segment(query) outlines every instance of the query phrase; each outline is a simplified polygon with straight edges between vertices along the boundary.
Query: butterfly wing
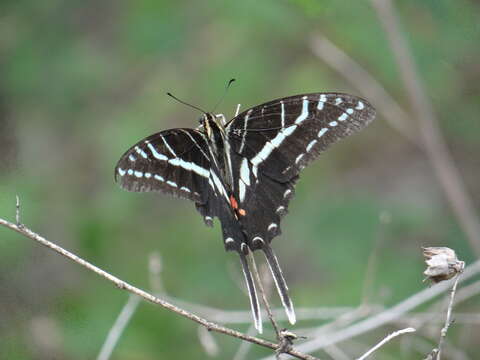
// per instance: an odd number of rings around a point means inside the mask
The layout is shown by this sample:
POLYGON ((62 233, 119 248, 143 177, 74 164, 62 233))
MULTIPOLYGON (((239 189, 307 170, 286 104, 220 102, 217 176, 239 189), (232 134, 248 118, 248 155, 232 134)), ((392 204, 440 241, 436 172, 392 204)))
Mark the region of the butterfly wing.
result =
POLYGON ((371 122, 375 115, 375 109, 365 100, 352 95, 337 93, 315 93, 300 95, 274 100, 245 111, 230 121, 226 126, 232 152, 232 160, 237 171, 237 182, 234 187, 239 206, 246 211, 246 216, 240 219, 251 239, 253 248, 258 248, 257 244, 261 244, 260 240, 254 241, 256 237, 268 242, 280 232, 280 217, 287 212, 288 204, 294 193, 294 185, 302 169, 331 145, 341 139, 363 128, 371 122))
POLYGON ((203 134, 193 129, 171 129, 154 134, 140 141, 129 149, 118 162, 115 169, 115 180, 122 188, 129 191, 142 192, 156 191, 170 194, 181 198, 185 198, 203 204, 207 199, 208 193, 204 190, 209 188, 210 170, 210 162, 208 154, 208 146, 203 134))

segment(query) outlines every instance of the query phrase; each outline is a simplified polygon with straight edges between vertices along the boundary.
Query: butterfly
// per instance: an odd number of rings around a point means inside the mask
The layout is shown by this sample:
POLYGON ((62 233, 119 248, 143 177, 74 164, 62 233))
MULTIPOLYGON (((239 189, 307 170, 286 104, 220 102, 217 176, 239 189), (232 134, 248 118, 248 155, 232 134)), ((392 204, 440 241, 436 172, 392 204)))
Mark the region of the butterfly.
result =
POLYGON ((281 233, 280 223, 294 194, 294 188, 302 169, 335 142, 367 126, 375 118, 375 110, 369 102, 362 98, 347 94, 322 92, 296 95, 273 100, 246 110, 227 122, 224 116, 206 112, 201 116, 199 129, 177 128, 162 131, 142 139, 125 152, 115 167, 115 180, 125 190, 137 192, 162 192, 193 201, 207 225, 212 226, 214 218, 218 218, 222 229, 224 246, 227 251, 235 251, 239 256, 249 296, 255 326, 260 333, 262 328, 259 300, 247 257, 250 252, 261 250, 265 256, 282 303, 291 324, 295 324, 296 318, 292 301, 288 293, 288 288, 277 258, 271 246, 272 239, 281 233))

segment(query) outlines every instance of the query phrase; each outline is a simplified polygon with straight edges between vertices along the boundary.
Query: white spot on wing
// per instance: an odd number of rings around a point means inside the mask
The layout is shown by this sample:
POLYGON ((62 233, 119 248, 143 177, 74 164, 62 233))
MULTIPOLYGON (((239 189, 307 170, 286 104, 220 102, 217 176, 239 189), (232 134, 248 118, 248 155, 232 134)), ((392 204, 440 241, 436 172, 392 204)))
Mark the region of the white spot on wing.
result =
POLYGON ((149 178, 153 175, 152 174, 147 172, 147 173, 144 174, 144 177, 148 179, 149 178))
POLYGON ((130 161, 134 162, 135 160, 136 162, 136 159, 134 155, 132 154, 131 153, 128 157, 130 161))
POLYGON ((210 170, 210 174, 216 187, 220 193, 221 194, 223 194, 229 201, 227 193, 222 183, 218 177, 213 170, 210 170))
POLYGON ((281 126, 283 130, 285 126, 285 112, 284 103, 283 101, 279 102, 281 103, 281 126))
MULTIPOLYGON (((228 238, 226 238, 225 241, 226 244, 233 243, 234 241, 234 239, 230 237, 228 238)), ((211 221, 211 217, 205 217, 206 219, 209 218, 211 221)))
POLYGON ((251 162, 254 166, 258 166, 262 161, 266 160, 271 153, 275 148, 279 147, 281 143, 285 140, 286 137, 292 134, 297 127, 297 125, 292 125, 287 128, 280 131, 271 141, 267 141, 261 151, 253 158, 252 158, 251 162))
POLYGON ((241 202, 243 202, 245 198, 246 188, 244 183, 240 180, 239 183, 239 198, 241 202))
POLYGON ((328 128, 323 128, 318 132, 318 136, 319 138, 323 136, 328 130, 328 128))
POLYGON ((126 173, 126 171, 121 168, 118 168, 118 173, 120 176, 124 176, 126 173))
POLYGON ((313 140, 308 144, 306 148, 307 152, 311 151, 311 150, 317 142, 317 140, 315 139, 313 140))
POLYGON ((362 101, 358 101, 357 106, 356 105, 355 109, 360 110, 364 109, 364 103, 362 101))
POLYGON ((169 159, 165 155, 158 153, 154 146, 150 143, 147 143, 147 146, 151 152, 154 157, 160 160, 166 161, 169 159))
POLYGON ((297 163, 298 165, 298 163, 304 156, 304 154, 300 154, 299 157, 298 155, 295 161, 295 163, 297 163))
POLYGON ((209 178, 209 184, 214 192, 215 192, 215 187, 211 178, 209 178))
POLYGON ((173 149, 168 143, 164 137, 165 136, 161 136, 162 139, 165 145, 172 155, 176 157, 177 156, 173 149))
POLYGON ((275 229, 279 226, 275 223, 271 223, 268 227, 268 231, 270 231, 275 229))
POLYGON ((334 127, 338 125, 339 124, 335 121, 333 121, 328 124, 333 127, 334 127))
POLYGON ((177 187, 179 186, 174 182, 169 180, 165 182, 167 183, 167 184, 171 186, 176 188, 177 187))
POLYGON ((256 236, 258 237, 254 237, 252 241, 253 243, 257 243, 264 244, 264 240, 260 237, 256 236))
POLYGON ((245 116, 244 119, 244 129, 241 144, 239 151, 240 153, 242 152, 245 145, 245 144, 247 133, 248 120, 250 115, 252 111, 253 110, 249 110, 245 116))
POLYGON ((346 113, 341 113, 343 114, 339 116, 338 119, 340 121, 344 121, 348 118, 348 114, 346 113))
POLYGON ((139 171, 135 171, 134 173, 135 177, 140 178, 144 177, 143 176, 143 172, 139 171))
POLYGON ((325 94, 321 94, 319 100, 318 104, 317 105, 317 109, 319 110, 323 110, 324 106, 324 104, 327 100, 327 98, 325 94))
POLYGON ((288 189, 284 192, 283 197, 286 198, 291 194, 291 191, 292 193, 291 189, 288 189))
POLYGON ((347 110, 346 108, 346 112, 351 115, 352 113, 353 115, 354 110, 352 108, 348 108, 347 110))
MULTIPOLYGON (((293 126, 290 126, 283 131, 285 137, 288 136, 289 136, 294 132, 297 127, 296 125, 291 125, 293 126)), ((281 142, 279 142, 278 144, 279 146, 281 142)), ((277 134, 277 136, 276 139, 278 136, 277 134)), ((274 140, 275 142, 275 137, 274 140)))
POLYGON ((295 124, 299 124, 305 120, 308 116, 308 108, 309 102, 306 96, 303 97, 302 111, 298 118, 296 119, 295 124))
POLYGON ((338 96, 335 100, 335 105, 338 105, 342 103, 344 101, 339 97, 338 96))
POLYGON ((165 181, 163 177, 159 175, 155 174, 154 176, 154 180, 155 179, 159 181, 163 181, 161 182, 165 181))
POLYGON ((208 178, 209 176, 209 172, 207 169, 203 168, 192 162, 187 162, 179 158, 174 158, 176 159, 172 159, 168 160, 168 163, 172 164, 172 165, 181 167, 187 170, 193 171, 194 172, 203 177, 208 178))
MULTIPOLYGON (((148 156, 139 146, 135 146, 135 148, 136 152, 142 156, 143 158, 147 159, 148 157, 148 156)), ((132 161, 134 161, 133 159, 132 161)))
POLYGON ((247 244, 245 243, 241 243, 241 251, 244 253, 248 252, 247 251, 247 244))
POLYGON ((129 174, 127 175, 132 175, 133 174, 133 170, 132 169, 128 169, 127 173, 129 174))
POLYGON ((243 158, 240 171, 240 175, 241 179, 245 184, 245 185, 250 186, 250 172, 247 158, 243 158))
POLYGON ((182 186, 180 189, 181 190, 185 191, 189 193, 191 192, 190 189, 187 188, 182 186))

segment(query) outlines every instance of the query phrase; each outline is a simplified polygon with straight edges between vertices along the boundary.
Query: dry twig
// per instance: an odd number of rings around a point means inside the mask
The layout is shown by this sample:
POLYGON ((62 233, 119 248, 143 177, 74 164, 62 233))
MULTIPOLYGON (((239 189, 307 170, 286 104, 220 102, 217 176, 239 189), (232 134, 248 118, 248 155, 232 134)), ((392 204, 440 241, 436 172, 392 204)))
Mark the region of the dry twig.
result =
POLYGON ((462 269, 457 274, 454 283, 450 292, 450 298, 449 303, 447 309, 447 313, 444 327, 442 328, 440 333, 440 337, 437 348, 432 350, 430 354, 434 360, 440 360, 441 358, 442 348, 444 344, 448 330, 450 326, 453 322, 451 319, 452 310, 457 287, 461 274, 463 270, 464 263, 462 261, 462 269))
POLYGON ((114 323, 109 331, 105 341, 101 348, 100 352, 96 360, 107 360, 109 359, 123 332, 137 308, 140 303, 141 298, 135 294, 131 294, 128 299, 114 323))
MULTIPOLYGON (((419 292, 406 299, 394 306, 370 317, 347 327, 339 330, 305 342, 296 346, 297 351, 310 352, 316 351, 330 345, 338 343, 355 337, 380 327, 384 325, 397 320, 415 308, 431 300, 444 292, 451 287, 454 280, 452 279, 435 285, 419 292)), ((472 264, 467 266, 458 281, 463 282, 480 273, 480 259, 472 264)), ((273 359, 271 356, 264 359, 273 359)))
POLYGON ((407 333, 415 332, 416 330, 413 328, 409 327, 401 330, 395 331, 396 332, 390 334, 381 341, 376 345, 370 349, 357 360, 364 360, 368 357, 375 351, 377 350, 388 342, 392 340, 394 338, 400 335, 407 333))
POLYGON ((400 29, 400 25, 391 0, 371 0, 372 4, 385 31, 397 63, 412 106, 420 125, 420 133, 426 154, 442 187, 456 217, 477 256, 480 256, 480 225, 471 199, 468 195, 464 184, 459 172, 454 163, 438 124, 433 107, 427 96, 415 66, 410 50, 400 29))
MULTIPOLYGON (((161 306, 173 312, 199 324, 205 327, 210 331, 214 331, 262 346, 276 351, 281 345, 228 328, 217 324, 185 310, 147 292, 131 285, 124 281, 97 267, 76 255, 49 241, 22 224, 16 224, 0 218, 0 225, 10 229, 49 248, 54 251, 113 283, 119 288, 141 297, 148 301, 161 306)), ((317 358, 290 348, 285 352, 299 359, 312 360, 316 360, 317 358)))

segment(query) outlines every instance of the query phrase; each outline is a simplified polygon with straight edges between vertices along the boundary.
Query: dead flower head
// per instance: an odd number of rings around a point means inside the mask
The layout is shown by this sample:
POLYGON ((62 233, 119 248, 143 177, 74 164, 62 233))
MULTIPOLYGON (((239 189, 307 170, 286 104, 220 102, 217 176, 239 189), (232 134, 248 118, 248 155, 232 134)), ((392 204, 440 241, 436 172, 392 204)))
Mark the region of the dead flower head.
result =
POLYGON ((465 264, 463 261, 458 260, 455 251, 447 247, 425 247, 427 248, 422 248, 427 268, 424 273, 426 276, 426 280, 428 279, 435 283, 450 279, 463 271, 465 264))

